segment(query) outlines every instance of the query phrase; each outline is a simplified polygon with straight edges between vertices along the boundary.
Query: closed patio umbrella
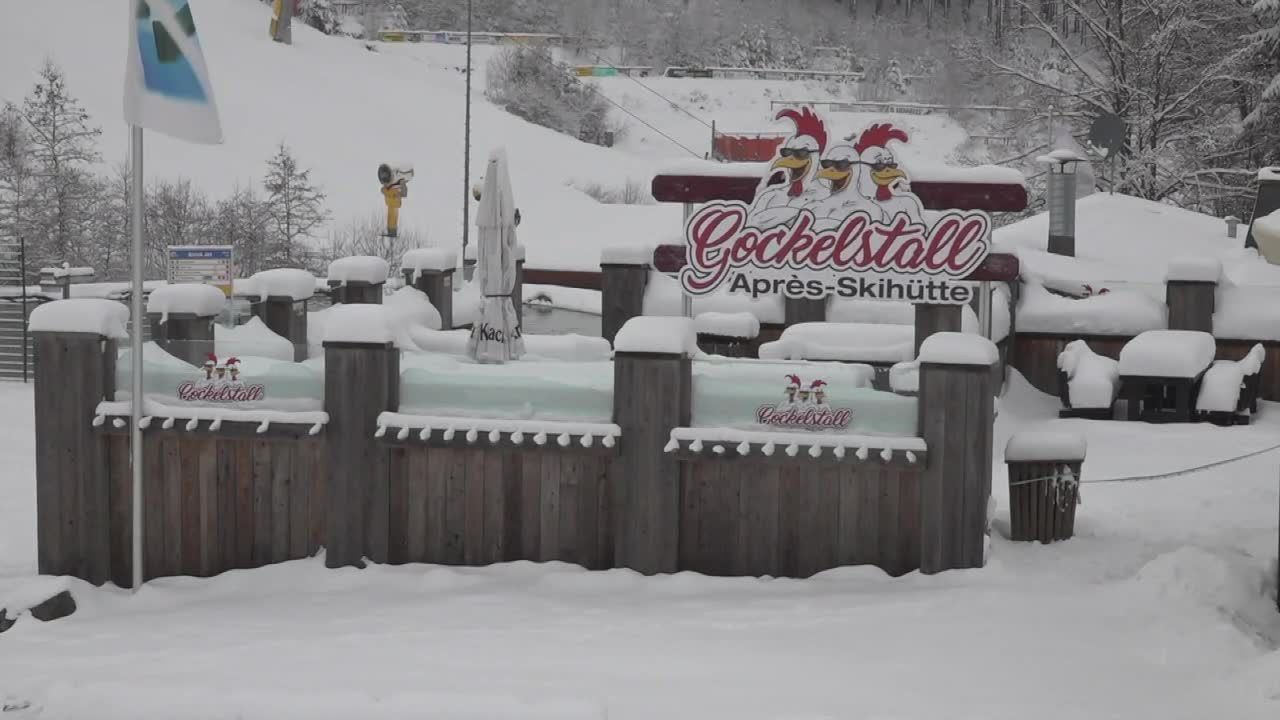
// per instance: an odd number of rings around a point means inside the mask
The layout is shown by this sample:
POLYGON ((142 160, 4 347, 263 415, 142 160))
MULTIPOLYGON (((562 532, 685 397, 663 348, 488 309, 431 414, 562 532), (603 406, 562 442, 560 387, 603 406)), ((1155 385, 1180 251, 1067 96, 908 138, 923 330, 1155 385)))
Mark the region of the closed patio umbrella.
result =
POLYGON ((477 221, 478 231, 476 277, 483 297, 479 319, 473 326, 467 350, 474 360, 484 363, 500 363, 520 358, 525 352, 521 329, 512 298, 516 279, 516 211, 508 171, 505 151, 499 148, 490 155, 479 205, 477 221))

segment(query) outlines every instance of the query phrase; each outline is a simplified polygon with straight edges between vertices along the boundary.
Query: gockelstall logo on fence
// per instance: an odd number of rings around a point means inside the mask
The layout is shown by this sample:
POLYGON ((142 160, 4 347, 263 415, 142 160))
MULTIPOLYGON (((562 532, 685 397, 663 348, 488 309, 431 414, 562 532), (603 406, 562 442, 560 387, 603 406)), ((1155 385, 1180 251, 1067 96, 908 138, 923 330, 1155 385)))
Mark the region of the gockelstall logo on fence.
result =
POLYGON ((727 285, 729 292, 817 299, 829 296, 949 304, 966 304, 975 294, 970 284, 961 281, 980 265, 991 250, 989 215, 980 211, 947 211, 929 222, 890 144, 908 142, 908 133, 888 123, 875 124, 830 146, 825 121, 808 108, 783 110, 776 117, 793 121, 796 132, 782 143, 751 204, 719 201, 707 204, 688 219, 685 231, 688 262, 679 275, 684 291, 693 296, 707 295, 727 285))
POLYGON ((184 382, 177 389, 178 399, 188 402, 213 402, 224 403, 260 401, 265 398, 265 385, 244 382, 241 377, 240 360, 235 357, 229 357, 222 361, 215 355, 211 353, 207 357, 202 369, 204 377, 195 381, 184 382))
POLYGON ((782 402, 775 405, 762 405, 757 408, 756 419, 759 424, 786 429, 799 429, 816 431, 845 429, 851 422, 852 410, 848 408, 837 408, 829 405, 826 389, 828 383, 818 378, 807 385, 797 374, 786 375, 787 384, 784 389, 782 402))

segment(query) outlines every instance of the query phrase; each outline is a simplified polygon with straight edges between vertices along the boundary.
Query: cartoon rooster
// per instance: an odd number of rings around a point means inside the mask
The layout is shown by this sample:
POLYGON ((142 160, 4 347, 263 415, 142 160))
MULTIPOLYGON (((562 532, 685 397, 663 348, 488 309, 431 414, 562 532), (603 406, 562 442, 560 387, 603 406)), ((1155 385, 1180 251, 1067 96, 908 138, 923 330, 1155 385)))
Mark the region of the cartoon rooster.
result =
POLYGON ((826 184, 830 191, 829 195, 814 202, 810 207, 816 218, 816 227, 820 230, 835 227, 856 211, 864 211, 871 215, 873 220, 880 220, 881 210, 857 189, 862 177, 867 174, 860 162, 859 153, 851 143, 852 136, 841 143, 831 147, 822 157, 816 178, 826 184))
POLYGON ((886 144, 893 140, 908 142, 907 132, 886 123, 872 125, 862 132, 854 148, 860 155, 860 163, 870 171, 859 177, 859 191, 874 202, 882 210, 884 222, 891 222, 896 215, 904 212, 913 223, 923 223, 923 207, 915 196, 900 189, 899 184, 906 181, 906 175, 899 167, 896 157, 886 144))
POLYGON ((808 185, 818 160, 827 145, 827 134, 825 123, 809 107, 798 110, 786 109, 779 112, 775 119, 789 119, 795 124, 795 133, 782 144, 766 178, 758 189, 749 216, 749 222, 754 227, 763 229, 792 220, 801 208, 816 199, 815 191, 808 185))

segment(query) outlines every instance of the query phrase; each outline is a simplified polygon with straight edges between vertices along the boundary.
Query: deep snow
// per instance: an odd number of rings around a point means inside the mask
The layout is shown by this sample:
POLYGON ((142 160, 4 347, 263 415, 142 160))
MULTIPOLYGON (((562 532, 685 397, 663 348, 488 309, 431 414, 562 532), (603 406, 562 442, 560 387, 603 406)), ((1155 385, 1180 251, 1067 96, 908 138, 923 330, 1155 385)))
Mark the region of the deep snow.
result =
MULTIPOLYGON (((627 571, 587 572, 567 565, 518 563, 479 569, 414 566, 328 571, 319 558, 213 578, 155 580, 134 598, 119 590, 76 588, 81 610, 69 619, 43 625, 24 618, 0 639, 0 700, 33 706, 13 718, 404 718, 708 718, 812 720, 856 717, 902 720, 1048 718, 1270 719, 1280 712, 1280 620, 1270 596, 1276 543, 1278 454, 1263 455, 1214 470, 1148 482, 1088 484, 1117 476, 1184 469, 1275 445, 1280 414, 1268 403, 1257 426, 1241 428, 1052 420, 1058 404, 1016 377, 1002 402, 994 446, 998 457, 1013 429, 1080 432, 1089 442, 1076 539, 1055 545, 1013 544, 1000 538, 1008 523, 1005 473, 998 464, 994 480, 997 510, 991 560, 984 570, 890 579, 870 568, 837 569, 807 581, 706 578, 690 573, 646 579, 627 571)), ((0 383, 0 401, 15 411, 0 418, 5 463, 0 488, 0 598, 29 588, 34 567, 34 490, 29 387, 0 383)))

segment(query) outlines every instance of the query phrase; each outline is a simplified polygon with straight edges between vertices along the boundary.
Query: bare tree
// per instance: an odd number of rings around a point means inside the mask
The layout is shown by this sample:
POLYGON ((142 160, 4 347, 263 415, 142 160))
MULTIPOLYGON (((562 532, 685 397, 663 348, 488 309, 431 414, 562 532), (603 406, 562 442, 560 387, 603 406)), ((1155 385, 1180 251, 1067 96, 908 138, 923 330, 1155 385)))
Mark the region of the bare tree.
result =
POLYGON ((288 147, 281 143, 276 154, 267 162, 267 172, 263 183, 267 194, 265 205, 273 226, 274 233, 264 261, 272 263, 277 267, 295 267, 299 260, 299 252, 313 237, 313 233, 328 221, 328 211, 324 208, 325 195, 310 179, 310 170, 303 170, 288 147))
MULTIPOLYGON (((11 104, 7 104, 0 113, 0 239, 20 248, 25 244, 29 221, 27 214, 33 202, 34 170, 32 160, 32 146, 22 118, 17 108, 11 104)), ((19 263, 18 271, 19 281, 26 283, 29 279, 23 257, 11 259, 19 263)))

